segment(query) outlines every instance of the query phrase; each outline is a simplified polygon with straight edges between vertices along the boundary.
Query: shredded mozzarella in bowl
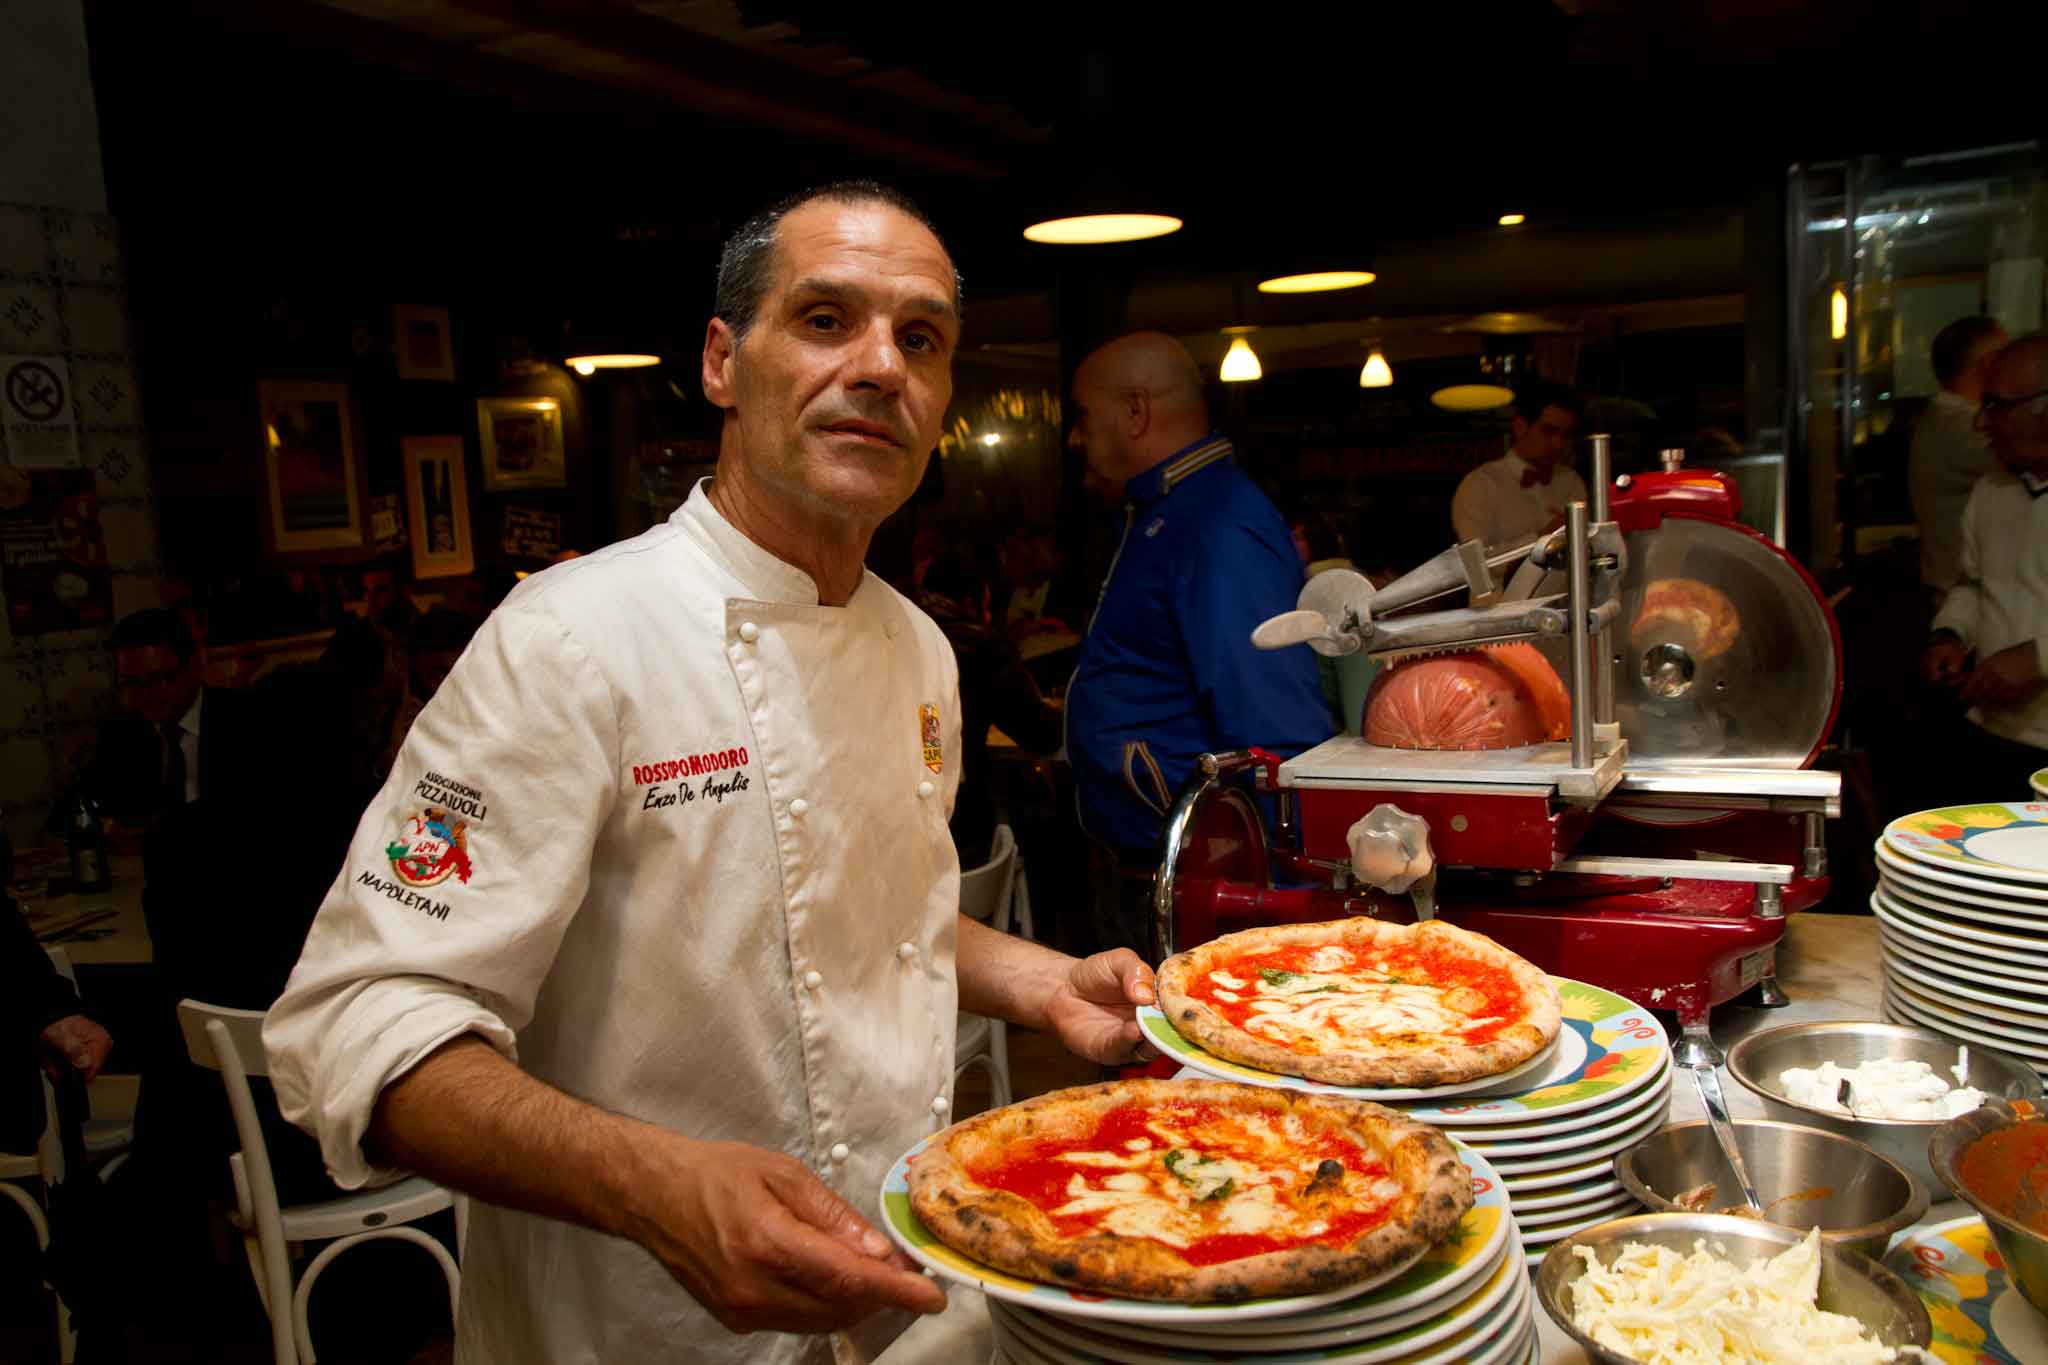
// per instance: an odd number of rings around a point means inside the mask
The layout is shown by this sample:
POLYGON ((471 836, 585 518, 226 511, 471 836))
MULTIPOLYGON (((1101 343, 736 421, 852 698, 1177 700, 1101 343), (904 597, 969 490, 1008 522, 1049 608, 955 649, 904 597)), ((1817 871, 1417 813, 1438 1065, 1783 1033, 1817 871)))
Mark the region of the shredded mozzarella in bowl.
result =
POLYGON ((1735 1365, 1753 1361, 1765 1365, 1880 1365, 1897 1360, 1926 1358, 1915 1348, 1888 1348, 1870 1337, 1857 1319, 1817 1308, 1821 1259, 1820 1233, 1816 1228, 1798 1244, 1773 1257, 1740 1268, 1723 1259, 1725 1244, 1698 1240, 1689 1256, 1667 1247, 1630 1242, 1604 1267, 1591 1246, 1573 1248, 1585 1271, 1567 1289, 1574 1327, 1601 1346, 1647 1365, 1735 1365))

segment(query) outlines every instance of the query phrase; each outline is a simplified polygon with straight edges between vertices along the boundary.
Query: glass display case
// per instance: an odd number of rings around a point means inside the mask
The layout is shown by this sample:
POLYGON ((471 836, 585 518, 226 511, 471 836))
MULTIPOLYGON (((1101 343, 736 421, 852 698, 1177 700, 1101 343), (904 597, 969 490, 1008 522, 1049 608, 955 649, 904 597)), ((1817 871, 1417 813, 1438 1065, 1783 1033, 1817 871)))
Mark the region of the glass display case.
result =
POLYGON ((1806 506, 1791 509, 1810 565, 1828 571, 1913 534, 1905 461, 1913 423, 1937 389, 1928 354, 1934 333, 1960 317, 1988 313, 2015 336, 2042 328, 2044 313, 2043 257, 2048 255, 2048 157, 2038 142, 1914 157, 1874 157, 1792 166, 1788 183, 1788 432, 1810 475, 1800 482, 1806 506))

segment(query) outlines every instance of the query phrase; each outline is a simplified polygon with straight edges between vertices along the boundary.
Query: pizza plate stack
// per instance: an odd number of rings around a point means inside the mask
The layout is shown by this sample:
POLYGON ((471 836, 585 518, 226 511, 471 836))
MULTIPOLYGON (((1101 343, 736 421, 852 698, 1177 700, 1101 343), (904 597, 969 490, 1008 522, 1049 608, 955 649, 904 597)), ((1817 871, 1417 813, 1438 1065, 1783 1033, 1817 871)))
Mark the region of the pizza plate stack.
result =
POLYGON ((969 1259, 935 1240, 910 1211, 907 1178, 912 1151, 892 1169, 881 1195, 884 1228, 905 1252, 937 1275, 981 1289, 987 1297, 999 1359, 1018 1365, 1096 1365, 1096 1361, 1132 1365, 1205 1361, 1342 1362, 1352 1365, 1522 1365, 1536 1359, 1534 1305, 1505 1188, 1484 1157, 1460 1150, 1473 1179, 1475 1203, 1449 1238, 1378 1281, 1299 1298, 1253 1300, 1237 1304, 1172 1304, 1089 1295, 1020 1280, 969 1259))
POLYGON ((1876 845, 1880 882, 1870 901, 1880 927, 1884 1018, 2018 1057, 2048 1078, 2048 801, 1987 803, 1922 811, 1891 822, 1876 845))
POLYGON ((1667 1119, 1672 1075, 1668 1037, 1650 1012, 1626 998, 1582 982, 1552 976, 1565 1018, 1557 1040, 1546 1052, 1503 1076, 1432 1090, 1378 1090, 1330 1085, 1257 1070, 1215 1057, 1178 1033, 1158 1009, 1140 1009, 1140 1022, 1150 1041, 1195 1073, 1266 1085, 1373 1100, 1440 1129, 1488 1162, 1506 1188, 1527 1266, 1538 1265, 1551 1243, 1636 1207, 1611 1170, 1611 1158, 1661 1128, 1667 1119))

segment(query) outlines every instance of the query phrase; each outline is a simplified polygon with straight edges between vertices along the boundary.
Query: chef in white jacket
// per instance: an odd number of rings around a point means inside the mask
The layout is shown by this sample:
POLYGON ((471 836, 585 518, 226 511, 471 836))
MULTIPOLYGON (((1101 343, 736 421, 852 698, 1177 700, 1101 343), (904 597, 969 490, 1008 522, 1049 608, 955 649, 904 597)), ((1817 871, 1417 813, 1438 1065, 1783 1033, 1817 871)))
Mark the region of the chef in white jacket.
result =
POLYGON ((948 405, 960 321, 957 276, 943 245, 915 207, 884 187, 854 182, 788 200, 743 226, 726 249, 703 357, 703 388, 725 413, 717 471, 663 527, 529 579, 492 615, 420 717, 357 836, 264 1034, 284 1112, 318 1135, 336 1180, 352 1188, 412 1170, 473 1194, 456 1352, 461 1362, 861 1361, 944 1297, 866 1220, 890 1163, 950 1117, 956 1006, 1055 1031, 1080 1054, 1111 1063, 1138 1051, 1134 1006, 1152 1000, 1150 972, 1127 951, 1077 961, 962 919, 948 815, 959 778, 960 714, 953 654, 932 621, 861 567, 873 528, 917 488, 948 405))

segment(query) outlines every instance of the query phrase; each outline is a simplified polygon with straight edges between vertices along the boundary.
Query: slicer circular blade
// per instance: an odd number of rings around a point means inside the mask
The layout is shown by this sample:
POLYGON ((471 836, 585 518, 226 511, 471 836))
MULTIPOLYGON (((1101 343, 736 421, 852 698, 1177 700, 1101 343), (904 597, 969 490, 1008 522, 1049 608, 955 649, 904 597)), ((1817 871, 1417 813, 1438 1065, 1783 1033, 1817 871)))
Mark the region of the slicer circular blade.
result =
POLYGON ((1785 551, 1741 525, 1668 515, 1660 527, 1627 536, 1629 560, 1612 637, 1616 718, 1630 746, 1630 767, 1804 767, 1816 754, 1831 726, 1840 690, 1840 641, 1818 587, 1785 551))

